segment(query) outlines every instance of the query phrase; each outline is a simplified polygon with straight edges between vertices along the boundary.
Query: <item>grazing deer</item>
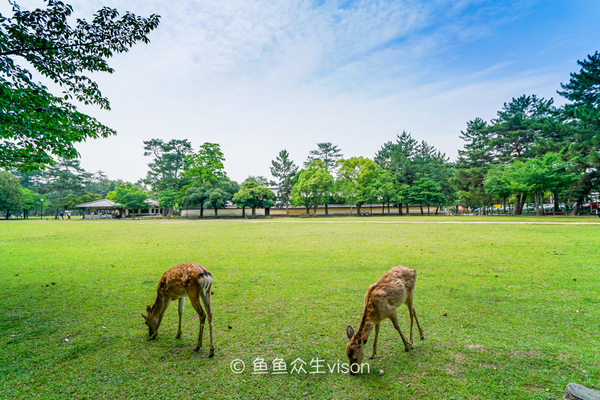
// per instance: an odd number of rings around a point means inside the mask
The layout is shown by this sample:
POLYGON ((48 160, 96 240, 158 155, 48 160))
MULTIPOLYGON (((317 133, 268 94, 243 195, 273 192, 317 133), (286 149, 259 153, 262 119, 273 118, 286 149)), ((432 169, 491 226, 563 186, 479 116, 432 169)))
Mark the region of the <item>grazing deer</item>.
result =
POLYGON ((412 347, 413 316, 416 321, 422 341, 424 337, 413 304, 413 298, 416 278, 417 274, 416 270, 400 266, 396 266, 386 273, 375 283, 370 285, 365 295, 365 302, 364 311, 361 323, 356 333, 351 326, 347 326, 347 335, 350 340, 346 349, 352 375, 358 372, 364 356, 367 339, 373 328, 375 328, 375 335, 372 352, 370 359, 375 357, 380 324, 383 319, 389 318, 398 332, 404 344, 405 351, 409 351, 412 347), (403 304, 407 304, 410 316, 410 335, 408 343, 400 329, 397 318, 397 308, 403 304), (355 364, 359 367, 355 372, 353 368, 355 364))
POLYGON ((189 297, 193 307, 199 316, 200 324, 198 341, 195 351, 198 351, 202 344, 203 333, 206 316, 208 315, 208 319, 210 332, 210 349, 209 358, 214 356, 212 313, 210 304, 212 277, 209 271, 198 263, 183 263, 172 268, 164 273, 159 282, 157 289, 157 296, 153 307, 147 306, 148 315, 141 314, 149 330, 150 339, 152 340, 156 337, 164 314, 171 300, 179 300, 178 312, 179 314, 179 321, 178 332, 175 338, 181 338, 182 315, 185 297, 189 297), (206 312, 202 309, 199 299, 201 296, 206 312))

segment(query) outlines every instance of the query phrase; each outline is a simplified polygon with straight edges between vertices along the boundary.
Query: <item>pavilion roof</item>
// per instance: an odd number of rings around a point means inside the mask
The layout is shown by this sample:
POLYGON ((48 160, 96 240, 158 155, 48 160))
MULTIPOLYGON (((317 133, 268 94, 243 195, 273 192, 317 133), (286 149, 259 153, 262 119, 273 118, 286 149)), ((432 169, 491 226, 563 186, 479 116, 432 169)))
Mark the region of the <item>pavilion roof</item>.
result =
POLYGON ((120 204, 110 200, 106 199, 100 199, 102 200, 98 200, 91 202, 76 205, 77 208, 111 208, 118 207, 121 205, 120 204))

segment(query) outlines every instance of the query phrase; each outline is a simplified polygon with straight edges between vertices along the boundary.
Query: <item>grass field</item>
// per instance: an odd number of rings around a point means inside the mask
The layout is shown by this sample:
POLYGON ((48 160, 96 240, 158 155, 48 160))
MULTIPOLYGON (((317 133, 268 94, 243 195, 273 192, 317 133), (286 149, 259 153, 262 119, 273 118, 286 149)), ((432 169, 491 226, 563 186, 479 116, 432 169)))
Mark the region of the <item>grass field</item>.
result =
MULTIPOLYGON (((182 220, 122 221, 0 221, 0 398, 327 398, 560 399, 568 382, 576 382, 600 390, 600 226, 597 219, 565 218, 449 217, 354 218, 190 221, 182 220), (289 373, 292 361, 299 358, 308 363, 317 358, 327 365, 345 361, 346 325, 357 328, 362 314, 363 297, 367 287, 391 267, 400 264, 419 270, 414 303, 427 339, 415 341, 414 350, 405 354, 400 338, 389 321, 382 322, 377 358, 369 361, 371 372, 356 376, 327 371, 323 374, 253 374, 253 361, 260 357, 270 364, 276 358, 284 359, 289 373), (185 261, 199 262, 210 270, 214 278, 212 300, 216 355, 208 359, 208 328, 205 332, 204 348, 194 353, 199 319, 187 301, 182 338, 177 340, 177 304, 172 304, 165 316, 156 341, 150 341, 140 313, 153 303, 159 278, 170 267, 185 261), (243 374, 233 374, 229 364, 239 358, 247 365, 243 374)), ((401 328, 408 333, 407 310, 399 308, 401 328)))

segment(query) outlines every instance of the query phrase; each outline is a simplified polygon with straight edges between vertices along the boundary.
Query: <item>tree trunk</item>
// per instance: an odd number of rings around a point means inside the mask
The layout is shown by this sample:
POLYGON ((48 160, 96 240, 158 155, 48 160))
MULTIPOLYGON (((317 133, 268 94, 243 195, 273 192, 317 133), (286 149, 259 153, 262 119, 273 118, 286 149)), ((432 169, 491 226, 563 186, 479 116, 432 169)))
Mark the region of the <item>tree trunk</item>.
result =
POLYGON ((427 204, 428 215, 430 215, 430 206, 431 205, 427 204))
POLYGON ((305 205, 306 209, 307 216, 308 215, 310 215, 310 205, 305 205))
POLYGON ((286 215, 289 216, 289 201, 287 201, 286 204, 286 215))
POLYGON ((523 213, 523 208, 525 208, 525 204, 527 204, 527 197, 528 193, 522 193, 521 196, 521 203, 519 207, 519 215, 522 215, 523 213))
POLYGON ((253 218, 256 217, 256 207, 252 207, 252 216, 253 218))
POLYGON ((387 203, 388 212, 388 216, 391 215, 390 206, 390 202, 387 203))
POLYGON ((435 215, 437 216, 438 215, 438 211, 440 207, 438 205, 435 210, 435 215))
POLYGON ((214 211, 215 217, 218 218, 218 210, 216 206, 214 209, 214 211))
POLYGON ((245 206, 243 206, 242 209, 242 217, 245 217, 245 206))
MULTIPOLYGON (((385 203, 382 203, 382 215, 385 215, 385 203)), ((389 211, 389 208, 388 209, 389 211)))
POLYGON ((407 201, 406 206, 406 213, 407 215, 411 214, 409 212, 409 204, 407 201))
POLYGON ((352 216, 353 208, 353 204, 351 204, 350 216, 352 216))
POLYGON ((569 215, 572 216, 576 216, 579 209, 580 208, 584 198, 583 197, 579 197, 573 209, 569 215))
POLYGON ((520 196, 521 196, 518 192, 515 197, 514 209, 513 210, 513 215, 519 215, 520 203, 520 196))
POLYGON ((559 202, 559 198, 558 191, 554 191, 553 193, 554 201, 554 212, 556 213, 560 212, 559 202))
POLYGON ((422 204, 419 204, 420 209, 421 213, 421 215, 424 215, 424 213, 423 209, 422 204))
POLYGON ((328 212, 328 205, 329 204, 325 203, 325 215, 329 215, 328 212))
POLYGON ((536 216, 541 216, 542 214, 541 212, 540 195, 538 190, 537 189, 534 193, 534 200, 536 212, 536 216))

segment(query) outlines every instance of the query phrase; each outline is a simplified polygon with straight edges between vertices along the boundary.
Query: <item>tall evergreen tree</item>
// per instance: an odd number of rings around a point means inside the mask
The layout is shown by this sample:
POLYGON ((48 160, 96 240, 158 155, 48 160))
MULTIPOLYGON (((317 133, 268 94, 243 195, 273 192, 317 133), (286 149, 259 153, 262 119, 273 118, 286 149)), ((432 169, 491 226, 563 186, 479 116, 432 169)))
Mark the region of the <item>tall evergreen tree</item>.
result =
POLYGON ((320 160, 323 164, 325 170, 330 173, 335 173, 336 166, 336 162, 343 157, 341 150, 330 142, 323 143, 317 143, 317 149, 310 151, 307 159, 304 164, 305 167, 317 160, 320 160))
POLYGON ((276 159, 271 161, 272 166, 270 168, 271 174, 277 179, 278 193, 279 200, 286 205, 286 212, 289 216, 289 203, 295 177, 298 171, 298 166, 290 158, 286 149, 280 151, 276 159))
POLYGON ((573 191, 577 201, 572 213, 576 214, 578 209, 591 192, 600 190, 600 54, 597 50, 594 55, 588 55, 587 59, 577 62, 582 67, 578 73, 571 73, 571 80, 566 84, 561 84, 563 90, 557 93, 573 102, 564 106, 563 111, 565 115, 566 123, 573 135, 573 139, 570 143, 568 153, 569 159, 578 169, 582 173, 573 191))
POLYGON ((180 180, 180 174, 184 167, 185 157, 193 153, 192 147, 190 142, 186 139, 181 140, 173 139, 166 143, 161 139, 152 139, 144 142, 144 156, 152 156, 152 161, 148 164, 149 170, 144 183, 151 185, 153 191, 158 192, 169 189, 174 190, 180 190, 182 186, 186 184, 187 180, 180 180))

